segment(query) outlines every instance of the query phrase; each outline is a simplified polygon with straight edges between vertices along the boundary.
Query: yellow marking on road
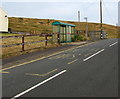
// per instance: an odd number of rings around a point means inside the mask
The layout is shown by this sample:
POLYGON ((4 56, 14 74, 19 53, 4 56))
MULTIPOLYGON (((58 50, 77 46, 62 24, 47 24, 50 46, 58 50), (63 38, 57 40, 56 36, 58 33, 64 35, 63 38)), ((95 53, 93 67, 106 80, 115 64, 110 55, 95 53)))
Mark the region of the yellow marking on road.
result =
POLYGON ((74 60, 68 63, 69 64, 71 64, 77 61, 79 59, 75 59, 77 60, 74 60))
POLYGON ((88 50, 91 51, 96 50, 94 49, 90 49, 92 50, 88 50))
POLYGON ((61 54, 63 55, 59 55, 48 58, 51 59, 56 59, 63 58, 68 55, 64 54, 61 54))
POLYGON ((74 55, 70 54, 61 54, 63 55, 59 55, 48 58, 51 59, 61 59, 59 58, 66 59, 70 59, 75 58, 75 55, 73 54, 74 55), (68 58, 71 57, 73 58, 68 58))
POLYGON ((40 60, 53 56, 64 52, 69 51, 73 49, 78 48, 85 46, 90 45, 96 42, 91 42, 93 43, 90 43, 80 46, 69 49, 68 49, 64 51, 59 52, 49 55, 48 56, 39 58, 31 61, 20 64, 9 67, 8 68, 0 69, 0 71, 8 70, 14 68, 27 64, 40 60))
POLYGON ((11 72, 5 72, 4 71, 0 72, 0 73, 7 74, 11 72))
POLYGON ((41 77, 46 76, 58 70, 59 69, 55 69, 47 73, 43 74, 36 74, 30 73, 26 73, 26 75, 37 76, 43 76, 41 77))
POLYGON ((71 59, 75 58, 75 57, 74 53, 72 56, 72 54, 68 57, 67 58, 67 59, 71 59))
POLYGON ((99 49, 100 48, 96 49, 92 49, 89 51, 98 51, 99 49))
POLYGON ((88 53, 85 55, 83 56, 87 56, 93 53, 88 53))
POLYGON ((1 71, 7 70, 10 69, 21 66, 22 65, 28 64, 33 62, 46 58, 44 57, 41 58, 27 62, 20 64, 16 65, 6 68, 0 70, 1 71))
POLYGON ((100 49, 95 49, 95 51, 98 51, 100 49))

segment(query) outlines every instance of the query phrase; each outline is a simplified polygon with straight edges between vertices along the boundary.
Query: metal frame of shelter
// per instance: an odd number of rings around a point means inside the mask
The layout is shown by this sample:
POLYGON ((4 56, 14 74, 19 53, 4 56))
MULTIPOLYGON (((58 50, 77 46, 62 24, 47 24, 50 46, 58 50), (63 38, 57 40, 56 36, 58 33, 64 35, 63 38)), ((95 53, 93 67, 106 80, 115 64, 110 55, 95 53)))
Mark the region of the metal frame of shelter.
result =
POLYGON ((76 25, 65 23, 56 21, 52 23, 53 27, 53 39, 55 43, 58 38, 59 40, 59 42, 63 43, 68 42, 72 42, 72 39, 76 39, 74 38, 75 36, 75 29, 76 25))

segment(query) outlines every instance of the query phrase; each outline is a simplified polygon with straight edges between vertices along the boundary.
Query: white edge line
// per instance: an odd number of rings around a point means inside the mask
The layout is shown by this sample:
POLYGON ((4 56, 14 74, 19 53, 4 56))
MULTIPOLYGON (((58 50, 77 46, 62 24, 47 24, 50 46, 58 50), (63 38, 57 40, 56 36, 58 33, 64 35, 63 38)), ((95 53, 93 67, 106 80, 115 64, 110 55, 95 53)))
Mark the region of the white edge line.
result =
POLYGON ((111 44, 110 47, 118 43, 119 42, 114 42, 116 43, 111 44))
POLYGON ((40 83, 39 83, 36 85, 24 91, 17 95, 10 99, 15 99, 25 94, 30 91, 43 84, 49 81, 50 80, 51 80, 56 77, 66 72, 68 70, 64 70, 62 71, 57 74, 56 74, 53 76, 45 80, 40 83))
POLYGON ((103 49, 94 54, 83 60, 84 61, 86 61, 91 58, 103 51, 105 50, 103 49))

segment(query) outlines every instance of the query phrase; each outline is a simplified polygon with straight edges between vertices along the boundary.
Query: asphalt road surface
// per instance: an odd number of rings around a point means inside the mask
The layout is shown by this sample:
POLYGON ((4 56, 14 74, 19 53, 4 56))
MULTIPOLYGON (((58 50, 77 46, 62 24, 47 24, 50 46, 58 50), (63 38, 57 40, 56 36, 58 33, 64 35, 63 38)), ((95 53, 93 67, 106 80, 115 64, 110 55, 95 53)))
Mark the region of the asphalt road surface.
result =
POLYGON ((94 43, 86 44, 88 45, 81 46, 57 53, 53 55, 47 56, 49 57, 44 57, 28 62, 13 66, 0 70, 0 73, 2 73, 3 80, 2 83, 3 89, 2 87, 3 97, 9 97, 13 99, 17 98, 26 97, 118 97, 118 39, 106 39, 104 40, 98 41, 94 43))

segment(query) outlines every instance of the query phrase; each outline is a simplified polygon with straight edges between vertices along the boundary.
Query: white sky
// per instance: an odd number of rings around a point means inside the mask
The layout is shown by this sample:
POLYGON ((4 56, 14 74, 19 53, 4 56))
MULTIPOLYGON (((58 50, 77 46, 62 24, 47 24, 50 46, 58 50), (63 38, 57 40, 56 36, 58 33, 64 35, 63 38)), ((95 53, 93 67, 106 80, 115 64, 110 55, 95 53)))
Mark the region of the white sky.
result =
MULTIPOLYGON (((99 1, 101 0, 2 0, 2 1, 1 5, 3 9, 7 12, 8 12, 8 15, 14 17, 26 17, 31 18, 48 19, 55 19, 62 20, 73 21, 77 21, 77 12, 80 11, 81 13, 81 20, 82 22, 85 21, 84 18, 86 16, 88 17, 88 21, 91 22, 99 22, 99 1)), ((102 0, 104 1, 103 6, 103 22, 109 24, 115 25, 118 21, 118 1, 120 0, 102 0)))
MULTIPOLYGON (((0 0, 3 2, 99 2, 99 0, 0 0)), ((118 2, 120 0, 103 0, 106 2, 118 2)))

